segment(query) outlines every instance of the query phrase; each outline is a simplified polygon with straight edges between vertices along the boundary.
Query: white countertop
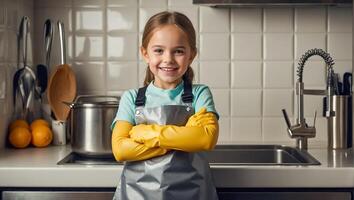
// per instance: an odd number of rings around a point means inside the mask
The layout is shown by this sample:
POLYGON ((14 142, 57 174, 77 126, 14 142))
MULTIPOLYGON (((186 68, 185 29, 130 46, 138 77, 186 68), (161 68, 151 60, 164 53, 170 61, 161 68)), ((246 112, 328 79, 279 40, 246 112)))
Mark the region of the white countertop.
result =
MULTIPOLYGON (((117 185, 123 166, 121 165, 57 165, 58 162, 71 152, 70 145, 65 146, 52 146, 45 148, 7 149, 0 149, 0 187, 106 187, 113 188, 117 185)), ((258 188, 265 188, 269 187, 278 188, 294 188, 298 187, 305 188, 309 187, 324 188, 354 188, 354 158, 352 149, 344 150, 329 151, 326 149, 310 149, 309 153, 319 161, 322 165, 304 166, 223 166, 211 166, 216 187, 258 188)))

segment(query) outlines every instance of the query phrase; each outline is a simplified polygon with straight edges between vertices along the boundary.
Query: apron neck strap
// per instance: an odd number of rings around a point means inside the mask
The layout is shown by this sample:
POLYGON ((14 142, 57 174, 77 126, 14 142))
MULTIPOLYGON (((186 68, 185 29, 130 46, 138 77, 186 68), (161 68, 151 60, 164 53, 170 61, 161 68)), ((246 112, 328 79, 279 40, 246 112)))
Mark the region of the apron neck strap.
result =
POLYGON ((187 104, 193 102, 193 98, 194 98, 192 91, 192 86, 191 82, 185 79, 184 80, 184 91, 182 95, 182 101, 187 104))
MULTIPOLYGON (((182 101, 187 104, 193 102, 194 95, 192 93, 192 84, 188 81, 184 80, 184 91, 182 95, 182 101)), ((148 85, 145 86, 140 88, 139 87, 137 97, 135 101, 136 108, 137 107, 144 106, 146 101, 146 97, 145 95, 148 85)))
POLYGON ((135 99, 135 103, 136 107, 144 106, 145 104, 146 98, 145 96, 146 90, 148 86, 147 84, 146 86, 139 88, 136 100, 135 99))

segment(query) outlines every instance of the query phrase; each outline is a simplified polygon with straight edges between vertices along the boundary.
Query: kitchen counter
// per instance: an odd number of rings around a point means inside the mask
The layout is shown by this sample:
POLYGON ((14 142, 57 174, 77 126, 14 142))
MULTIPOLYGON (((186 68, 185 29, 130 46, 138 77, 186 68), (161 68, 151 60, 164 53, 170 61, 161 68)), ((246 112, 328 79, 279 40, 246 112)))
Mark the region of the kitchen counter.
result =
MULTIPOLYGON (((57 165, 58 162, 71 152, 70 145, 64 146, 52 146, 45 148, 7 149, 0 149, 0 187, 106 187, 113 188, 117 185, 123 166, 121 165, 57 165)), ((319 161, 322 165, 304 166, 216 166, 211 165, 216 187, 257 188, 321 188, 354 188, 354 166, 353 149, 328 151, 328 149, 310 149, 309 153, 319 161)))

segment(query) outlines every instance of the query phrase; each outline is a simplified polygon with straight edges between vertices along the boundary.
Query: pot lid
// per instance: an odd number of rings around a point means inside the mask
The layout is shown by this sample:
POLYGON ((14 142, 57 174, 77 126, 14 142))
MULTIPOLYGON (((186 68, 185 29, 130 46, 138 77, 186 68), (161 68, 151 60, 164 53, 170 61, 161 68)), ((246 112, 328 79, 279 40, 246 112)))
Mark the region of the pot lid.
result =
POLYGON ((120 97, 121 96, 111 96, 93 95, 81 95, 76 98, 75 102, 71 103, 70 102, 70 106, 73 108, 80 107, 116 107, 119 105, 120 97))

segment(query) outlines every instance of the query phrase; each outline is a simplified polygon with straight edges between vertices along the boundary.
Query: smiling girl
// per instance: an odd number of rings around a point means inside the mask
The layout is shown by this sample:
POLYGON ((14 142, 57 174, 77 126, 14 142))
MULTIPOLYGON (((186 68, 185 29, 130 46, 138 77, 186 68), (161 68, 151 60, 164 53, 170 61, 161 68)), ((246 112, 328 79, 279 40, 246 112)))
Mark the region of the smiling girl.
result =
POLYGON ((194 74, 190 66, 197 53, 195 31, 191 22, 185 15, 177 12, 161 12, 151 17, 145 27, 142 40, 141 53, 148 66, 144 83, 144 87, 127 91, 122 96, 117 114, 113 123, 112 148, 115 158, 119 161, 125 161, 124 168, 115 194, 114 199, 130 199, 134 200, 145 199, 185 199, 202 200, 217 199, 216 190, 213 183, 208 163, 203 155, 203 151, 214 149, 218 136, 218 117, 210 90, 207 86, 200 84, 192 84, 194 74))

